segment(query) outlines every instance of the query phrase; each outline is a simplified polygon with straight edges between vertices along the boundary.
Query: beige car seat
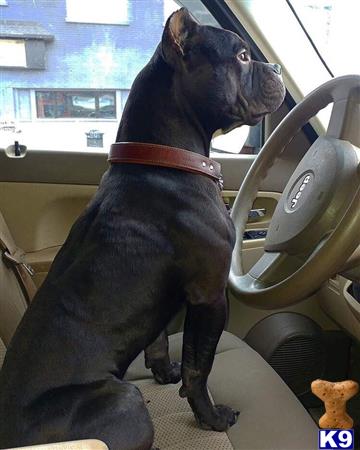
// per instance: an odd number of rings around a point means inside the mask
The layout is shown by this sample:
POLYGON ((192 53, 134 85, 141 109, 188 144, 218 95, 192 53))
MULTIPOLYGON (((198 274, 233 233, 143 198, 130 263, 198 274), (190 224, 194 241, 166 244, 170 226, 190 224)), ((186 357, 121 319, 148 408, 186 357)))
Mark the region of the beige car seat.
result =
MULTIPOLYGON (((126 378, 138 385, 142 392, 155 426, 155 446, 163 450, 308 450, 317 448, 317 427, 295 396, 277 374, 259 355, 240 339, 230 333, 224 332, 219 343, 208 385, 210 393, 216 404, 227 404, 240 411, 238 422, 225 433, 206 431, 198 428, 186 399, 180 398, 178 394, 179 385, 160 386, 154 382, 151 371, 145 369, 143 354, 139 355, 127 371, 126 378)), ((21 288, 22 282, 14 266, 10 264, 2 248, 0 262, 0 367, 6 349, 17 326, 27 307, 26 289, 21 288)), ((85 441, 29 447, 35 449, 78 450, 102 450, 107 448, 104 443, 93 439, 97 436, 89 436, 90 441, 85 441)), ((11 254, 15 255, 18 263, 22 264, 24 260, 21 250, 17 248, 0 212, 0 238, 11 254)), ((182 333, 170 336, 170 355, 173 360, 181 360, 182 333)))

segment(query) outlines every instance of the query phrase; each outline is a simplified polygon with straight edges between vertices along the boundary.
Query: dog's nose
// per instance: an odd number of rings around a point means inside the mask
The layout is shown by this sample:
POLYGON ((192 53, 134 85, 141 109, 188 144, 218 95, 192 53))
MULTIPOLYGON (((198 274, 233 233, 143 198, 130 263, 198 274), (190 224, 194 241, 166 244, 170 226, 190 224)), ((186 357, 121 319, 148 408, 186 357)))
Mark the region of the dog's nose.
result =
POLYGON ((280 64, 272 64, 273 69, 275 72, 276 73, 279 75, 281 75, 282 71, 282 68, 280 64))

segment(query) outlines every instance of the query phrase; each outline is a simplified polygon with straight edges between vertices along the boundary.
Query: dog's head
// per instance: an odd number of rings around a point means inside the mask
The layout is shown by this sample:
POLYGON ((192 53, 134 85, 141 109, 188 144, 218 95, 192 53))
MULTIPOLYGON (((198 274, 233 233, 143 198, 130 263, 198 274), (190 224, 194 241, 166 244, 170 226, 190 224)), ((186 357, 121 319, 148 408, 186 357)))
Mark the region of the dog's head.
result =
POLYGON ((171 15, 166 24, 161 42, 163 58, 174 69, 174 88, 182 91, 181 97, 185 97, 205 125, 214 130, 221 129, 225 132, 243 124, 254 125, 260 121, 265 115, 274 111, 280 106, 284 99, 285 89, 281 76, 281 67, 276 64, 270 64, 252 61, 248 44, 233 32, 208 26, 201 26, 194 20, 186 9, 182 8, 171 15))

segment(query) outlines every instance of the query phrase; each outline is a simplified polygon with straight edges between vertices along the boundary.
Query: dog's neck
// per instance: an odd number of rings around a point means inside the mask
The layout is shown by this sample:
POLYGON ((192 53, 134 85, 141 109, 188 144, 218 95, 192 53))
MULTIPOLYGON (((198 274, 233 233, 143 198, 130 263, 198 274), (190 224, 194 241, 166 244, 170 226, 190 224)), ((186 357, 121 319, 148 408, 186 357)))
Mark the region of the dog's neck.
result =
POLYGON ((116 140, 118 142, 142 142, 165 145, 184 149, 208 156, 212 134, 212 130, 206 130, 199 121, 195 112, 188 103, 185 97, 180 95, 173 82, 174 72, 165 62, 162 56, 160 47, 158 48, 148 65, 140 72, 134 82, 122 116, 116 140))

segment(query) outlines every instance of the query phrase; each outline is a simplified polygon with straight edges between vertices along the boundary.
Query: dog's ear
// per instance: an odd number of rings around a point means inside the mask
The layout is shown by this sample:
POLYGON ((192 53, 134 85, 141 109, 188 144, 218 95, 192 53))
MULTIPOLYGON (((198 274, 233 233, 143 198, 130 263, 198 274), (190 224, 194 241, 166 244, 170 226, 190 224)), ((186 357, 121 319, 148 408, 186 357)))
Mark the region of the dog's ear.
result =
POLYGON ((165 60, 171 64, 174 64, 174 58, 178 58, 184 56, 185 52, 185 47, 196 30, 199 25, 190 14, 186 8, 181 8, 181 9, 173 13, 168 19, 166 23, 162 39, 162 51, 165 60))

